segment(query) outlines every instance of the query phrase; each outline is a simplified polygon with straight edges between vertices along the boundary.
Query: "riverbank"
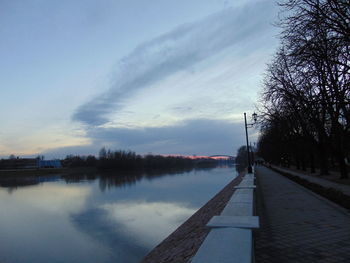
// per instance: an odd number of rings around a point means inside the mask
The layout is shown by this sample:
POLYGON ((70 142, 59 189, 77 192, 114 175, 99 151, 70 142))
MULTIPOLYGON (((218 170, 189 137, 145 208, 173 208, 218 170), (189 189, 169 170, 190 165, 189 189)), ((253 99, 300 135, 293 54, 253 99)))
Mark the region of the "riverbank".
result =
POLYGON ((234 186, 238 185, 242 178, 243 174, 241 174, 233 180, 201 208, 171 234, 158 245, 143 259, 142 263, 171 263, 188 262, 193 257, 208 234, 210 229, 205 226, 212 217, 221 213, 234 191, 234 186))

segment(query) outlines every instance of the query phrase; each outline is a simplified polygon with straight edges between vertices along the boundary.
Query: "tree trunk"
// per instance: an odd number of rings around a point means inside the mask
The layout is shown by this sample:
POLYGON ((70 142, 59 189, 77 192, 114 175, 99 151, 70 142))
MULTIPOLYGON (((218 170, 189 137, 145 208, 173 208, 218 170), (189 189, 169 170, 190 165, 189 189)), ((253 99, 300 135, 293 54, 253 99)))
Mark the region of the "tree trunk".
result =
POLYGON ((340 179, 347 179, 349 178, 346 165, 344 157, 341 153, 338 158, 339 165, 340 171, 340 179))
POLYGON ((328 164, 327 155, 325 151, 323 146, 319 146, 319 158, 320 158, 319 162, 320 168, 320 175, 328 175, 329 173, 328 164))
POLYGON ((311 151, 310 156, 310 171, 311 173, 315 173, 315 170, 314 157, 313 153, 311 151))
POLYGON ((300 163, 299 158, 296 158, 296 167, 299 171, 300 169, 300 163))
POLYGON ((305 160, 303 157, 302 162, 302 170, 305 171, 306 171, 306 167, 305 160))

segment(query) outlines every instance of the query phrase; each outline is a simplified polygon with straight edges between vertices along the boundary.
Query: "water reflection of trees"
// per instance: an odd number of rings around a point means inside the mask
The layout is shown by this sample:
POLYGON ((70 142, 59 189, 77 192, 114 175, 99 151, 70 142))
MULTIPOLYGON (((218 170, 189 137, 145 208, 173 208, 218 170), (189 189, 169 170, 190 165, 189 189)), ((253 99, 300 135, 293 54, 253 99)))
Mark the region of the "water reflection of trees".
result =
POLYGON ((29 186, 36 185, 40 183, 35 177, 27 177, 25 178, 2 178, 0 181, 0 187, 7 188, 7 190, 10 194, 11 193, 15 190, 20 187, 24 187, 29 186))
POLYGON ((27 176, 3 176, 0 180, 0 187, 7 188, 8 192, 11 193, 18 188, 23 187, 31 186, 40 184, 40 183, 52 181, 56 181, 61 177, 59 176, 31 176, 25 175, 27 176))
POLYGON ((116 187, 124 187, 122 188, 128 187, 133 185, 138 181, 139 181, 143 178, 145 174, 141 172, 124 172, 126 173, 117 172, 113 173, 113 172, 107 172, 99 174, 99 186, 101 191, 104 191, 111 188, 116 187))
POLYGON ((128 187, 143 179, 151 180, 162 177, 167 176, 173 176, 186 175, 192 171, 209 170, 214 169, 214 167, 206 168, 200 168, 189 167, 185 168, 160 169, 153 169, 141 172, 127 172, 103 173, 99 174, 99 185, 102 192, 113 187, 128 187))
MULTIPOLYGON (((133 170, 109 169, 97 169, 93 167, 74 168, 66 170, 64 174, 53 176, 22 176, 12 177, 12 176, 0 178, 0 187, 8 188, 11 192, 18 187, 30 186, 49 181, 57 181, 62 179, 68 184, 72 183, 91 182, 98 180, 101 191, 104 191, 113 187, 128 187, 143 179, 152 180, 159 177, 176 175, 177 176, 181 175, 183 176, 193 171, 210 170, 217 167, 217 162, 209 161, 203 161, 199 163, 189 162, 185 166, 183 162, 177 158, 165 159, 160 158, 156 161, 162 160, 164 164, 157 168, 154 168, 153 164, 145 168, 133 170), (172 161, 172 165, 166 168, 165 163, 172 161)), ((156 159, 152 157, 153 162, 156 159)))
POLYGON ((131 186, 135 184, 139 181, 143 179, 152 180, 156 178, 167 176, 176 175, 185 175, 193 171, 210 170, 216 167, 181 167, 183 168, 160 169, 151 169, 139 171, 131 171, 109 170, 102 171, 100 170, 94 170, 90 172, 78 173, 73 173, 62 176, 66 183, 76 183, 86 181, 95 181, 97 178, 99 181, 99 186, 102 191, 115 187, 123 187, 123 188, 131 186))
POLYGON ((39 181, 34 177, 30 178, 8 178, 0 180, 0 186, 3 187, 8 187, 17 188, 17 187, 33 185, 39 184, 39 181))

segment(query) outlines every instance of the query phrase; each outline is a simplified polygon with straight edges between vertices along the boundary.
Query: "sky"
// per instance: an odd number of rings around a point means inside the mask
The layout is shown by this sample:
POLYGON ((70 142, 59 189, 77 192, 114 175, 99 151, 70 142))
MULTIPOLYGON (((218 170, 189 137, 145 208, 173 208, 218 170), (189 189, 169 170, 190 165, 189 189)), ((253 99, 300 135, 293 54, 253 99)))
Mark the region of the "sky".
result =
MULTIPOLYGON (((69 154, 80 155, 97 154, 102 146, 115 150, 119 149, 130 150, 140 153, 197 155, 236 154, 238 147, 245 144, 245 137, 243 112, 250 116, 256 109, 265 69, 278 45, 278 30, 273 24, 277 20, 278 8, 274 1, 268 0, 63 0, 0 0, 0 123, 0 157, 7 157, 11 154, 26 156, 44 155, 48 158, 61 158, 69 154)), ((252 141, 256 141, 258 130, 249 129, 252 141)))

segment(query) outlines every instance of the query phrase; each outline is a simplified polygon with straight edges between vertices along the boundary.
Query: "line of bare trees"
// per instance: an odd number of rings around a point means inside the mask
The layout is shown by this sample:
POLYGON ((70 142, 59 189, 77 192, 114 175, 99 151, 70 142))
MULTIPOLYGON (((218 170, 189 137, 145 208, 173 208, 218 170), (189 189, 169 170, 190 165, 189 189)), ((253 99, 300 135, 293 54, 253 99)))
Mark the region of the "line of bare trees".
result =
POLYGON ((166 156, 147 154, 149 155, 142 156, 132 151, 119 150, 113 151, 104 147, 99 151, 99 159, 92 155, 86 156, 70 155, 65 158, 62 162, 65 167, 94 167, 102 169, 136 170, 168 169, 179 168, 177 169, 193 168, 195 165, 195 161, 191 159, 185 157, 179 156, 166 156))
POLYGON ((286 0, 279 3, 282 9, 278 25, 282 30, 280 37, 281 45, 273 60, 269 65, 266 74, 260 109, 261 117, 261 136, 258 143, 259 154, 269 161, 288 165, 293 164, 302 169, 310 168, 311 172, 315 172, 315 168, 319 168, 322 174, 327 174, 331 166, 340 170, 341 178, 348 178, 347 164, 350 154, 350 0, 286 0))

